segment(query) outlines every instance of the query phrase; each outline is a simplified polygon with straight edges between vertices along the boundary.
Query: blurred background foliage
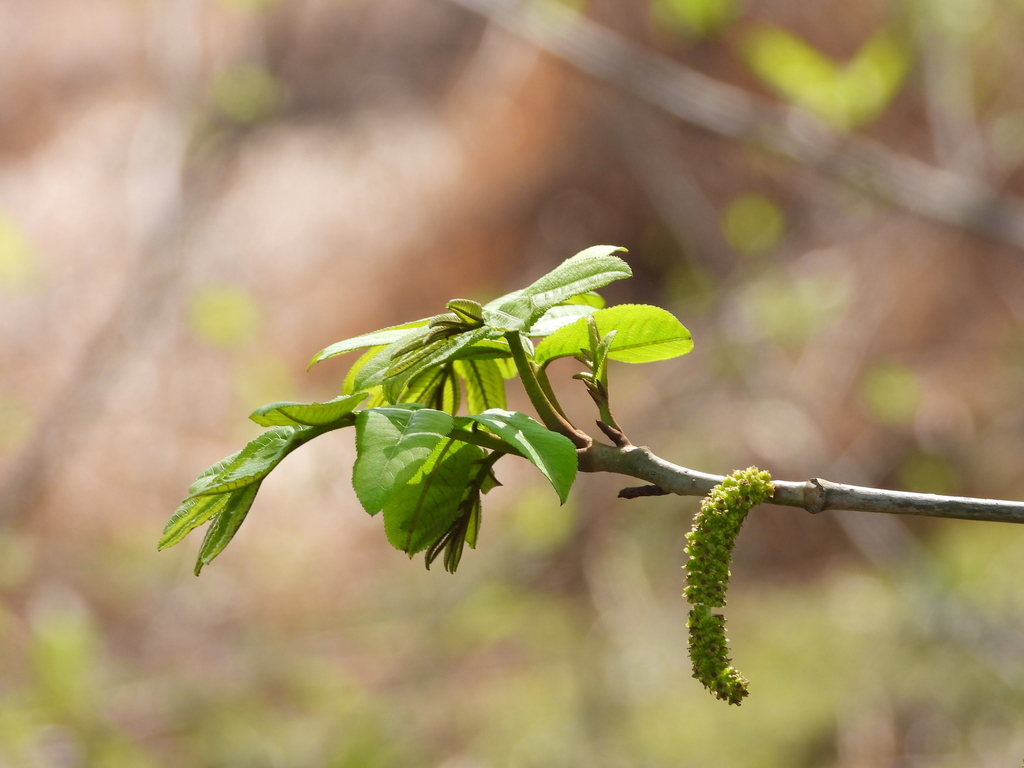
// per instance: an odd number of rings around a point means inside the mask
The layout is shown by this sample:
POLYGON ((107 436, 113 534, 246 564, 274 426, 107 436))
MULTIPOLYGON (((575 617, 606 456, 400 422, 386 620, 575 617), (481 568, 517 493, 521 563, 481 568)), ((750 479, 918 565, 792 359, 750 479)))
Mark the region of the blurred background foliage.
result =
MULTIPOLYGON (((741 534, 728 613, 736 664, 753 682, 742 708, 722 706, 689 677, 681 563, 694 499, 616 500, 622 479, 584 475, 564 508, 526 466, 500 466, 501 487, 489 495, 480 542, 454 577, 399 556, 357 505, 350 485, 351 435, 330 435, 292 455, 267 483, 236 543, 198 580, 190 576, 196 541, 156 555, 157 534, 196 473, 260 431, 244 415, 265 401, 332 398, 346 368, 336 360, 303 374, 311 354, 337 339, 435 312, 452 296, 486 299, 526 283, 586 245, 626 245, 637 277, 610 287, 609 299, 666 305, 692 330, 697 348, 680 361, 611 370, 613 403, 631 438, 680 463, 719 473, 756 463, 775 475, 1004 498, 1024 496, 1024 255, 1019 248, 924 220, 798 163, 669 118, 445 0, 0 0, 0 766, 245 766, 512 768, 575 766, 1005 766, 1024 758, 1024 530, 1013 527, 758 508, 741 534)), ((815 115, 843 141, 856 134, 1007 196, 1024 196, 1024 5, 1018 0, 596 0, 560 3, 624 37, 730 86, 815 115)), ((577 423, 594 418, 564 359, 551 370, 577 423)))

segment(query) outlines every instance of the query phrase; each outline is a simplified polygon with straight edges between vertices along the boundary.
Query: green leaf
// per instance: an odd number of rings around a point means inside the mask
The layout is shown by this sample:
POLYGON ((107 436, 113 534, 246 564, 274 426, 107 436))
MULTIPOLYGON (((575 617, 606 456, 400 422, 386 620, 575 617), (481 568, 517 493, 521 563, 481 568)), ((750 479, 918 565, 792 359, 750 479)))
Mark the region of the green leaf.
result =
POLYGON ((538 306, 546 309, 571 298, 604 286, 616 280, 631 276, 632 272, 627 263, 613 254, 626 249, 620 247, 603 245, 588 248, 565 261, 555 269, 523 290, 523 296, 532 297, 538 306))
POLYGON ((457 423, 464 423, 471 420, 477 422, 518 449, 548 478, 563 504, 575 479, 578 464, 575 446, 567 437, 549 430, 525 414, 498 409, 492 409, 482 413, 460 418, 457 423))
POLYGON ((397 400, 405 386, 412 377, 429 367, 442 364, 454 358, 457 353, 485 339, 495 333, 491 328, 483 327, 456 335, 437 343, 437 346, 432 345, 428 352, 417 358, 413 364, 407 366, 404 359, 398 360, 388 371, 384 382, 384 394, 392 401, 397 400))
POLYGON ((353 483, 357 496, 365 510, 372 515, 380 511, 397 492, 414 476, 430 455, 433 449, 452 428, 454 421, 449 414, 412 403, 363 410, 356 418, 356 436, 357 458, 353 471, 353 483))
POLYGON ((190 497, 209 487, 215 482, 217 477, 224 472, 227 467, 237 460, 242 451, 240 450, 204 470, 191 485, 188 492, 190 497))
POLYGON ((197 577, 204 566, 208 564, 224 550, 244 521, 258 492, 261 482, 257 482, 225 495, 229 497, 227 501, 216 514, 208 530, 201 546, 194 572, 197 577))
POLYGON ((449 535, 444 554, 444 566, 448 572, 454 574, 461 560, 464 545, 472 539, 471 548, 475 548, 475 544, 479 529, 482 507, 479 492, 474 490, 463 504, 463 509, 468 508, 449 535))
POLYGON ((482 517, 481 512, 482 510, 479 496, 472 510, 467 525, 464 540, 472 549, 476 549, 482 517))
POLYGON ((426 548, 445 534, 460 514, 460 503, 474 475, 475 465, 485 455, 481 449, 470 444, 447 440, 437 446, 412 480, 401 488, 384 507, 385 531, 389 541, 394 547, 411 555, 426 548))
POLYGON ((481 501, 479 492, 471 480, 470 487, 466 490, 458 508, 459 514, 445 534, 427 547, 424 556, 427 569, 443 549, 445 570, 451 573, 455 573, 460 562, 465 545, 471 536, 475 544, 481 515, 481 501))
POLYGON ((158 545, 159 550, 165 549, 181 541, 190 531, 206 522, 220 512, 231 500, 231 495, 240 494, 254 486, 248 486, 232 493, 227 493, 208 496, 191 496, 181 503, 166 525, 158 545))
MULTIPOLYGON (((500 306, 513 301, 522 295, 525 289, 518 289, 518 290, 505 294, 489 302, 483 306, 484 313, 497 310, 500 306)), ((485 323, 486 321, 486 313, 485 315, 485 323)))
POLYGON ((428 569, 440 553, 444 551, 444 567, 450 573, 455 573, 462 556, 464 545, 468 543, 472 549, 476 547, 481 520, 481 494, 487 492, 499 484, 493 474, 494 463, 504 454, 492 452, 485 459, 474 461, 459 502, 455 519, 444 533, 427 546, 424 555, 425 564, 428 569))
POLYGON ((250 419, 261 426, 329 426, 351 413, 369 394, 364 392, 349 396, 342 396, 324 403, 317 402, 309 404, 290 402, 278 402, 260 407, 250 415, 250 419))
POLYGON ((537 337, 550 335, 560 328, 572 323, 580 318, 595 313, 599 308, 590 305, 582 304, 560 304, 550 309, 527 330, 527 335, 537 337))
POLYGON ((368 388, 365 394, 369 395, 368 398, 363 405, 364 409, 369 409, 378 407, 383 405, 388 404, 383 394, 383 388, 379 386, 368 388))
POLYGON ((420 366, 421 362, 429 358, 436 352, 447 345, 453 340, 462 337, 462 333, 451 334, 429 341, 425 339, 418 346, 406 347, 400 347, 393 351, 391 363, 385 372, 384 377, 385 390, 387 390, 387 381, 398 376, 406 371, 411 371, 409 379, 428 366, 420 366))
POLYGON ((521 331, 530 325, 535 319, 536 308, 529 297, 521 296, 511 300, 494 309, 484 308, 485 321, 487 326, 504 331, 521 331))
POLYGON ((482 307, 478 302, 466 299, 453 299, 446 304, 446 308, 450 309, 454 313, 464 322, 478 325, 483 322, 482 307))
MULTIPOLYGON (((689 331, 670 313, 655 306, 627 304, 597 311, 591 316, 597 324, 599 332, 603 337, 613 330, 618 331, 610 344, 608 358, 629 363, 641 363, 669 359, 692 351, 693 344, 689 331)), ((589 349, 590 344, 587 319, 583 318, 570 325, 565 326, 543 340, 536 348, 535 362, 542 366, 557 358, 575 355, 582 349, 589 349)))
POLYGON ((463 349, 459 350, 452 356, 451 360, 470 359, 490 359, 494 360, 511 359, 511 353, 508 343, 503 339, 493 339, 485 338, 463 349))
POLYGON ((518 376, 518 371, 515 362, 512 358, 504 358, 496 360, 499 370, 503 378, 507 380, 513 379, 518 376))
POLYGON ((454 415, 460 406, 461 394, 456 375, 451 363, 427 369, 412 379, 400 398, 400 402, 407 403, 419 403, 428 407, 454 415))
POLYGON ((504 380, 500 366, 493 360, 468 360, 455 360, 454 365, 455 371, 466 381, 466 390, 467 408, 471 414, 494 408, 505 409, 506 403, 504 380))
POLYGON ((593 307, 597 309, 601 309, 605 307, 606 303, 604 299, 600 294, 593 292, 588 292, 573 296, 563 302, 562 305, 584 305, 593 307))
POLYGON ((448 374, 442 365, 422 372, 412 379, 402 396, 400 402, 405 403, 418 403, 437 410, 447 410, 438 405, 439 399, 438 394, 442 389, 448 374))
POLYGON ((616 280, 631 276, 632 272, 627 263, 612 253, 625 250, 614 246, 594 246, 575 255, 522 291, 512 293, 484 307, 484 320, 492 328, 508 331, 520 331, 531 326, 549 309, 576 296, 604 286, 616 280))
POLYGON ((344 380, 342 388, 342 395, 348 395, 355 394, 357 390, 355 382, 357 376, 364 366, 386 347, 383 346, 375 346, 368 350, 356 360, 349 369, 344 380))
POLYGON ((497 487, 501 487, 502 485, 498 480, 494 472, 493 465, 488 470, 485 476, 480 481, 480 490, 482 494, 486 494, 497 487))
POLYGON ((384 386, 384 394, 389 403, 397 402, 402 388, 414 376, 431 365, 447 361, 444 355, 446 351, 456 351, 494 333, 485 328, 457 334, 426 343, 431 331, 429 327, 413 329, 412 334, 390 344, 362 364, 359 370, 351 380, 351 386, 358 391, 369 390, 377 386, 384 386), (393 378, 401 378, 401 386, 392 385, 387 382, 393 378))
MULTIPOLYGON (((400 340, 382 348, 378 352, 367 359, 360 365, 359 369, 351 379, 351 386, 354 391, 368 391, 375 387, 382 386, 387 374, 388 369, 393 362, 393 356, 407 341, 400 340)), ((350 385, 347 377, 346 387, 350 385)))
POLYGON ((445 365, 446 374, 440 395, 441 410, 453 416, 458 412, 461 402, 461 391, 457 377, 451 365, 445 365))
POLYGON ((611 348, 618 333, 618 330, 611 330, 601 338, 593 353, 594 367, 594 373, 601 381, 605 381, 605 372, 607 365, 607 361, 611 348))
POLYGON ((323 360, 358 349, 368 347, 389 345, 409 335, 409 330, 425 326, 431 318, 427 318, 390 327, 345 340, 337 342, 318 352, 311 360, 309 368, 323 360))
POLYGON ((190 488, 190 493, 194 496, 220 494, 258 482, 267 476, 285 456, 315 435, 313 429, 281 426, 268 430, 245 446, 242 450, 205 471, 190 488))
MULTIPOLYGON (((451 360, 493 360, 497 365, 503 379, 514 379, 519 375, 507 341, 503 339, 485 339, 455 354, 451 360)), ((528 355, 532 359, 534 348, 531 340, 523 335, 521 342, 528 355)))

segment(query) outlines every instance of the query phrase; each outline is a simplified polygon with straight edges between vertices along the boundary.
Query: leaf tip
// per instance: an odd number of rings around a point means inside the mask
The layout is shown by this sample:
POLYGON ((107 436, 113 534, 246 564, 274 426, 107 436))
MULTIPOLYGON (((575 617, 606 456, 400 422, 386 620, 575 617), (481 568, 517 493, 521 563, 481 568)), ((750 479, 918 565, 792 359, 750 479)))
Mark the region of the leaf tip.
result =
POLYGON ((165 527, 158 542, 157 552, 168 548, 178 543, 184 537, 179 534, 177 530, 172 530, 173 519, 165 527))

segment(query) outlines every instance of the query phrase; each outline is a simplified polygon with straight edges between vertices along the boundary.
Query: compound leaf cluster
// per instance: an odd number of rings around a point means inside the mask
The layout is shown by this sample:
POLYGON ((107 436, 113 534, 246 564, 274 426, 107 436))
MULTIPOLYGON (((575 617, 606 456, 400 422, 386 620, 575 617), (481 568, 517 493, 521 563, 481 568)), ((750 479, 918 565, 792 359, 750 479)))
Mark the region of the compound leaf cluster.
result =
POLYGON ((527 287, 484 304, 462 298, 450 300, 441 314, 386 328, 332 344, 313 356, 310 366, 350 352, 362 351, 345 376, 339 398, 315 403, 276 402, 257 409, 250 419, 269 429, 238 452, 202 472, 166 526, 160 548, 176 544, 197 526, 210 523, 196 566, 197 573, 226 547, 242 524, 264 479, 293 449, 328 431, 355 425, 357 457, 353 470, 353 485, 361 505, 371 516, 383 511, 385 533, 393 546, 411 555, 424 551, 427 567, 440 556, 449 572, 457 569, 465 544, 475 548, 481 523, 481 497, 498 484, 493 469, 498 460, 509 453, 529 460, 543 473, 564 504, 577 472, 576 446, 570 438, 522 413, 507 411, 505 381, 518 375, 531 376, 526 388, 542 418, 561 409, 537 398, 554 397, 542 367, 557 357, 576 355, 589 345, 591 316, 605 335, 603 357, 631 362, 665 359, 690 350, 689 333, 668 313, 653 307, 607 307, 595 290, 633 274, 615 246, 594 246, 575 255, 527 287), (535 353, 531 338, 542 339, 535 353))

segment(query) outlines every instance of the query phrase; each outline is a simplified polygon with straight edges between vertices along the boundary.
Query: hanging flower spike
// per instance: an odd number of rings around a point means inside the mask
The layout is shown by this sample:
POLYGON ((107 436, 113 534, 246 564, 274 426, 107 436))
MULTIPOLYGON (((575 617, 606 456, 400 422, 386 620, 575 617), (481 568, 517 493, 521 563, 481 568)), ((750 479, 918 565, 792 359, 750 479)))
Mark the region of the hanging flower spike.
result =
POLYGON ((684 595, 692 605, 688 623, 690 639, 689 651, 693 667, 693 676, 720 699, 739 705, 748 692, 747 681, 730 664, 724 616, 713 612, 712 608, 725 606, 730 573, 729 568, 737 534, 751 508, 771 498, 775 492, 769 473, 751 467, 746 470, 734 472, 713 489, 702 502, 691 531, 687 536, 687 586, 684 595))

